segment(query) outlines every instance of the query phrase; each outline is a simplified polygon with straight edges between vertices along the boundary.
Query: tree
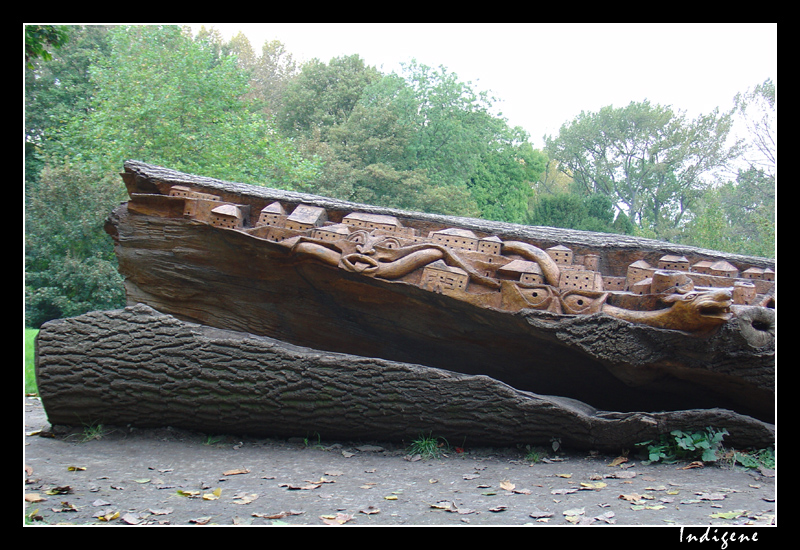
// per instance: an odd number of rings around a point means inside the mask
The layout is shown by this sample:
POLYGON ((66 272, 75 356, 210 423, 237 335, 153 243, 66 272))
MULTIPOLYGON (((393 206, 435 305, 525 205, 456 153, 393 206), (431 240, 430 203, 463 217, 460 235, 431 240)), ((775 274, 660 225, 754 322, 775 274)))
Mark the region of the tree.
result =
POLYGON ((765 171, 773 176, 777 176, 777 107, 776 86, 770 78, 744 93, 737 94, 734 100, 736 113, 741 117, 748 132, 748 147, 746 159, 751 166, 765 171))
POLYGON ((116 172, 125 160, 131 158, 219 178, 277 187, 292 187, 315 175, 315 164, 302 158, 290 143, 275 132, 268 120, 243 98, 248 91, 248 75, 237 66, 235 56, 220 53, 214 41, 205 36, 193 41, 189 32, 174 26, 115 27, 110 34, 111 49, 109 55, 98 60, 92 67, 92 80, 97 90, 90 110, 85 116, 74 118, 59 138, 64 152, 92 162, 116 172))
POLYGON ((26 185, 25 202, 25 260, 26 326, 35 327, 51 319, 72 316, 98 309, 110 309, 124 306, 124 292, 120 275, 117 271, 112 242, 102 228, 110 210, 122 200, 122 190, 116 181, 109 181, 119 176, 88 171, 80 164, 63 164, 56 167, 46 166, 38 181, 26 185))
POLYGON ((31 68, 25 72, 25 164, 27 181, 35 181, 44 164, 47 154, 57 146, 58 134, 72 118, 88 115, 96 89, 90 77, 90 67, 97 56, 107 55, 109 50, 108 35, 110 26, 71 26, 64 29, 71 39, 56 51, 47 62, 35 59, 30 62, 31 68))
MULTIPOLYGON (((482 218, 513 223, 527 223, 529 215, 529 204, 534 196, 533 185, 545 171, 547 159, 540 151, 534 150, 528 140, 516 145, 505 145, 484 155, 468 185, 471 194, 475 199, 482 218)), ((526 139, 527 135, 521 135, 521 139, 526 139)))
POLYGON ((686 244, 711 248, 715 250, 766 257, 776 257, 775 243, 776 226, 775 221, 776 195, 775 177, 764 170, 752 166, 746 169, 740 169, 735 180, 724 183, 709 190, 702 196, 694 210, 692 220, 688 223, 684 232, 686 244))
POLYGON ((596 113, 582 112, 573 122, 563 125, 557 138, 546 137, 546 152, 574 177, 574 181, 585 193, 599 193, 609 196, 618 208, 623 210, 636 225, 658 238, 667 239, 674 237, 683 220, 685 214, 712 180, 713 171, 727 165, 740 154, 739 143, 729 147, 725 145, 732 123, 732 112, 720 114, 718 110, 688 122, 684 114, 659 105, 652 105, 646 100, 640 103, 633 102, 624 108, 605 107, 596 113))
POLYGON ((559 192, 555 194, 542 194, 535 198, 530 214, 530 225, 545 226, 611 233, 625 233, 627 228, 624 220, 617 216, 618 222, 614 219, 614 209, 611 201, 607 196, 599 194, 583 195, 559 192))
POLYGON ((301 136, 309 139, 318 129, 321 141, 329 141, 328 131, 333 127, 346 122, 362 95, 364 88, 379 79, 381 75, 374 67, 367 66, 358 55, 333 58, 328 64, 314 58, 304 65, 298 75, 288 84, 282 104, 277 114, 277 121, 280 129, 288 135, 301 136))

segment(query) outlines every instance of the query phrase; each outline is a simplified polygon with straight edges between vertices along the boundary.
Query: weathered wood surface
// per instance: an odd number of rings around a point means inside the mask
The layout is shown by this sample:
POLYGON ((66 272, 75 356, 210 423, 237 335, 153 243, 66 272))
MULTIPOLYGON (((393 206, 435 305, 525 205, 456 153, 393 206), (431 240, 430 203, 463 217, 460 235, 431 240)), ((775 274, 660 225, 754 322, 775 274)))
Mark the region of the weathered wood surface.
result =
MULTIPOLYGON (((622 412, 725 408, 773 422, 775 394, 774 309, 740 308, 740 314, 711 334, 700 336, 631 323, 605 315, 561 315, 527 309, 513 314, 479 307, 410 285, 361 276, 316 262, 290 257, 286 248, 235 230, 222 230, 194 221, 164 214, 162 202, 141 200, 122 205, 111 214, 106 230, 113 236, 129 304, 143 303, 181 319, 208 326, 256 334, 315 349, 416 364, 466 374, 488 376, 521 390, 576 399, 598 408, 622 412)), ((665 253, 685 255, 693 259, 719 257, 720 253, 624 236, 527 226, 397 211, 199 177, 129 161, 123 176, 130 195, 166 195, 172 185, 189 185, 235 203, 249 203, 255 210, 275 200, 325 207, 330 216, 355 211, 390 214, 434 227, 455 226, 539 245, 566 244, 578 251, 601 251, 606 269, 613 272, 642 257, 652 260, 665 253)), ((774 261, 726 254, 728 261, 774 268, 774 261)))
POLYGON ((212 433, 236 433, 273 437, 319 435, 325 439, 407 441, 427 431, 467 445, 547 444, 555 436, 568 448, 617 451, 676 429, 691 431, 712 427, 728 429, 725 443, 738 447, 763 447, 774 444, 774 426, 728 410, 711 409, 658 412, 603 412, 574 400, 521 391, 489 377, 464 375, 419 365, 333 353, 294 346, 262 336, 186 323, 141 304, 121 310, 91 313, 43 324, 37 340, 36 369, 42 402, 52 425, 81 426, 96 423, 147 428, 169 426, 212 433))

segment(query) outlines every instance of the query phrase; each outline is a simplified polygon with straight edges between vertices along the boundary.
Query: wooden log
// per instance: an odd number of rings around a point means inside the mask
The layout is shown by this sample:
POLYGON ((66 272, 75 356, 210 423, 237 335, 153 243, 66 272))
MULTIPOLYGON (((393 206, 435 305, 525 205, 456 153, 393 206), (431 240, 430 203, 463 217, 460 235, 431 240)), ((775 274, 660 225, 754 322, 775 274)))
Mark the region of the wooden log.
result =
MULTIPOLYGON (((573 314, 530 306, 530 289, 524 285, 474 274, 476 265, 488 270, 490 261, 463 262, 454 251, 434 244, 405 258, 448 261, 451 273, 466 272, 480 293, 451 290, 440 292, 421 283, 421 268, 408 273, 393 268, 373 271, 367 256, 347 253, 366 243, 342 242, 352 249, 332 248, 321 239, 294 238, 295 247, 269 239, 262 228, 252 226, 256 213, 277 201, 285 212, 304 204, 308 212, 323 211, 329 224, 341 224, 352 212, 391 217, 423 234, 454 227, 470 230, 480 237, 497 237, 512 254, 535 260, 542 249, 564 244, 577 256, 594 257, 599 270, 620 277, 632 262, 643 258, 655 266, 664 255, 683 257, 689 263, 723 258, 743 272, 748 266, 774 272, 774 260, 734 255, 625 236, 518 225, 392 210, 309 195, 220 181, 129 161, 122 175, 132 199, 111 213, 106 230, 114 238, 120 271, 124 277, 129 304, 143 303, 182 320, 202 325, 271 337, 286 343, 331 352, 423 365, 456 373, 487 376, 523 391, 575 399, 602 410, 624 412, 722 408, 774 422, 775 400, 774 309, 755 305, 733 307, 735 314, 713 323, 709 331, 695 332, 654 325, 608 313, 624 305, 603 306, 587 314, 573 314), (216 227, 199 214, 220 203, 242 205, 240 212, 249 212, 250 226, 216 227)), ((558 267, 548 263, 544 271, 552 290, 558 267)), ((705 284, 720 280, 704 274, 695 276, 705 284)), ((564 307, 566 292, 555 297, 564 307)), ((619 301, 636 297, 620 292, 619 301)), ((762 280, 761 294, 771 286, 762 280)))
POLYGON ((572 399, 524 392, 484 375, 464 375, 419 365, 315 350, 287 344, 267 337, 184 322, 144 305, 136 305, 120 310, 91 313, 42 325, 37 341, 36 370, 41 399, 51 424, 73 426, 100 424, 147 428, 168 426, 210 433, 234 433, 273 437, 307 436, 314 433, 325 439, 407 441, 427 432, 446 438, 453 444, 482 445, 548 444, 555 436, 568 448, 617 452, 675 429, 694 431, 709 427, 729 430, 724 443, 739 447, 764 447, 774 444, 774 426, 730 410, 712 409, 655 412, 604 412, 572 399))

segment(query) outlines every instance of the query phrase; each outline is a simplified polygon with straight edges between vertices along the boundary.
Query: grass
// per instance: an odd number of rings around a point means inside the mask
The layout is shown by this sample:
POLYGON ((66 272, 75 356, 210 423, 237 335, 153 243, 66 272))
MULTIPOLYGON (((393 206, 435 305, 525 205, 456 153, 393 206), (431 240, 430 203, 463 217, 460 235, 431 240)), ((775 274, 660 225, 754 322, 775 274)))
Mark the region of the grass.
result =
POLYGON ((407 450, 409 455, 419 455, 424 459, 439 458, 443 456, 448 452, 449 448, 447 441, 443 438, 435 437, 430 434, 427 435, 421 434, 418 438, 412 441, 407 450))
POLYGON ((38 329, 24 328, 24 390, 26 395, 38 394, 38 390, 36 382, 34 367, 34 339, 38 333, 38 329))

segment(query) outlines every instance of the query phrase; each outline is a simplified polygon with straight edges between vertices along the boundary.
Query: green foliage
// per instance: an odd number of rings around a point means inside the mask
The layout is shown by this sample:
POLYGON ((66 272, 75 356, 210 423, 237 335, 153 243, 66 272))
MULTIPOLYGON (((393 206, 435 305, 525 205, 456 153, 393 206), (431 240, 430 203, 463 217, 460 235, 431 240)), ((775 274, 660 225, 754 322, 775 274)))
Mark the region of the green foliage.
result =
POLYGON ((124 306, 124 295, 121 278, 117 271, 112 242, 103 229, 107 214, 123 199, 123 187, 113 176, 101 176, 78 164, 64 164, 59 166, 45 167, 38 182, 28 182, 25 192, 25 251, 26 325, 34 328, 51 319, 72 316, 98 309, 111 309, 124 306))
POLYGON ((721 451, 723 437, 728 434, 727 430, 715 430, 707 427, 704 431, 686 433, 680 430, 673 430, 669 436, 665 435, 655 441, 648 441, 637 444, 637 446, 646 447, 649 462, 657 462, 672 463, 685 460, 700 460, 704 462, 716 462, 719 457, 717 453, 721 451))
POLYGON ((766 448, 748 451, 734 451, 731 458, 734 464, 738 463, 746 468, 753 469, 763 468, 774 469, 776 466, 776 458, 774 448, 766 448))
POLYGON ((630 231, 630 226, 625 221, 624 214, 618 215, 615 221, 613 205, 607 196, 599 194, 594 194, 582 196, 569 193, 558 193, 550 195, 543 194, 536 197, 530 212, 529 224, 534 225, 575 229, 609 233, 630 231))
POLYGON ((605 107, 596 113, 582 112, 573 122, 563 125, 557 138, 546 137, 546 151, 550 157, 560 162, 561 169, 568 172, 583 192, 607 195, 616 204, 622 205, 631 221, 639 227, 662 239, 674 238, 681 228, 685 216, 712 180, 712 172, 736 158, 741 150, 739 144, 729 147, 725 145, 732 123, 732 112, 720 114, 717 110, 689 122, 681 112, 645 101, 631 103, 623 108, 605 107))
POLYGON ((25 395, 34 395, 38 394, 38 388, 35 373, 34 357, 35 339, 38 333, 38 329, 24 328, 24 358, 25 358, 24 373, 25 395))
POLYGON ((695 210, 693 219, 685 226, 683 243, 728 252, 765 257, 776 257, 776 186, 775 177, 760 169, 752 167, 746 170, 740 170, 735 180, 710 189, 701 197, 695 210))
POLYGON ((412 441, 410 445, 407 449, 408 455, 420 455, 421 458, 426 459, 440 458, 448 452, 449 446, 445 439, 433 436, 430 432, 428 435, 420 434, 418 438, 412 441))
POLYGON ((290 142, 281 136, 271 127, 267 118, 252 105, 242 99, 248 91, 249 74, 238 67, 236 56, 224 55, 208 40, 193 40, 189 34, 174 26, 115 27, 109 34, 110 55, 97 58, 91 69, 91 77, 96 90, 91 110, 84 116, 72 119, 59 138, 65 154, 90 161, 109 171, 117 171, 126 159, 134 159, 219 178, 275 187, 293 187, 316 174, 316 164, 302 158, 290 142))
POLYGON ((321 131, 321 141, 328 141, 328 131, 335 126, 345 123, 361 97, 364 88, 380 78, 380 73, 373 67, 368 67, 358 55, 336 57, 326 64, 318 59, 314 59, 304 65, 296 79, 289 83, 284 100, 277 115, 279 128, 290 135, 295 134, 310 137, 316 129, 321 131))
POLYGON ((57 49, 62 47, 69 39, 67 28, 63 26, 47 25, 25 25, 25 54, 27 66, 30 69, 34 68, 33 60, 37 59, 41 59, 49 62, 52 58, 49 48, 51 47, 57 49))
POLYGON ((47 155, 59 146, 58 135, 69 120, 87 113, 91 110, 91 102, 96 90, 89 75, 92 62, 98 56, 107 55, 109 49, 108 36, 109 26, 69 26, 68 31, 70 39, 47 62, 33 61, 33 69, 25 72, 25 176, 28 181, 35 181, 45 162, 47 155))

